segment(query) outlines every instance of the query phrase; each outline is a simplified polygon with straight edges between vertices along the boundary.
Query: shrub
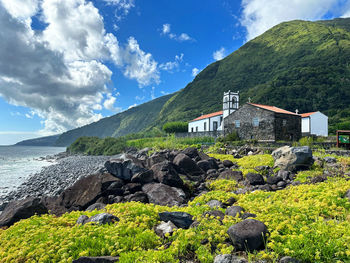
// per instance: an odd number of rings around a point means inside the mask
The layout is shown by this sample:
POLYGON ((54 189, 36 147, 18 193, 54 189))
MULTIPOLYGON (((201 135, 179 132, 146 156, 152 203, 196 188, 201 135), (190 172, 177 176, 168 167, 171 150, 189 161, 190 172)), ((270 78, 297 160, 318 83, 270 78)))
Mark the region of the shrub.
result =
POLYGON ((163 125, 163 130, 167 133, 187 132, 188 128, 188 123, 186 122, 169 122, 163 125))

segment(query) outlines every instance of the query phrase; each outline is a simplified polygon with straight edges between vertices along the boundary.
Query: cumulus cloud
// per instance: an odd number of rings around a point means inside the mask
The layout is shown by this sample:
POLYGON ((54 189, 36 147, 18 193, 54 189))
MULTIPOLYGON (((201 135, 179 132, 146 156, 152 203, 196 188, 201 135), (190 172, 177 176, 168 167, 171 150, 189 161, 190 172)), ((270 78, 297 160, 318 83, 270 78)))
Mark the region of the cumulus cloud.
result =
POLYGON ((213 51, 213 58, 217 61, 223 59, 225 56, 226 51, 225 48, 221 47, 220 49, 215 51, 214 53, 213 51))
POLYGON ((105 65, 105 61, 112 61, 123 73, 126 77, 136 80, 141 86, 159 82, 159 73, 157 69, 157 63, 150 54, 143 51, 139 46, 136 39, 131 36, 126 44, 120 44, 115 36, 105 31, 102 17, 92 3, 85 0, 18 0, 9 1, 0 0, 0 22, 1 26, 0 37, 0 95, 11 104, 31 108, 36 115, 43 119, 44 128, 42 132, 46 134, 58 133, 99 120, 103 115, 94 111, 102 109, 102 105, 107 109, 114 111, 119 111, 115 104, 116 100, 105 85, 111 81, 112 71, 105 65), (31 16, 37 15, 40 11, 40 17, 47 26, 43 31, 31 29, 31 16), (19 1, 23 7, 23 12, 19 11, 19 1))
POLYGON ((336 0, 310 0, 306 1, 274 0, 267 1, 263 0, 243 0, 242 3, 243 13, 242 11, 241 25, 245 27, 247 31, 247 40, 252 39, 274 26, 282 22, 298 19, 309 20, 316 20, 320 19, 329 12, 338 7, 344 1, 336 0))
POLYGON ((105 2, 109 5, 112 5, 116 7, 115 13, 115 17, 119 20, 120 20, 126 16, 127 16, 131 8, 135 7, 135 0, 102 0, 105 2))
POLYGON ((179 68, 180 64, 183 60, 184 55, 182 52, 180 55, 176 55, 174 61, 170 61, 165 63, 160 64, 159 67, 162 70, 167 71, 171 73, 173 73, 173 69, 174 70, 179 68))
POLYGON ((195 41, 195 39, 190 36, 186 33, 182 33, 179 35, 176 34, 171 32, 171 25, 167 23, 162 25, 161 34, 164 35, 168 36, 171 39, 175 40, 179 42, 191 41, 195 41))
POLYGON ((114 96, 110 93, 107 94, 107 99, 105 100, 103 104, 104 108, 113 112, 117 112, 121 111, 121 109, 120 107, 116 107, 115 104, 117 96, 121 95, 119 93, 119 92, 114 96))
POLYGON ((129 106, 128 109, 130 109, 136 107, 138 104, 135 103, 135 104, 129 106))
POLYGON ((199 69, 195 67, 195 68, 192 69, 192 76, 194 77, 201 71, 199 69))

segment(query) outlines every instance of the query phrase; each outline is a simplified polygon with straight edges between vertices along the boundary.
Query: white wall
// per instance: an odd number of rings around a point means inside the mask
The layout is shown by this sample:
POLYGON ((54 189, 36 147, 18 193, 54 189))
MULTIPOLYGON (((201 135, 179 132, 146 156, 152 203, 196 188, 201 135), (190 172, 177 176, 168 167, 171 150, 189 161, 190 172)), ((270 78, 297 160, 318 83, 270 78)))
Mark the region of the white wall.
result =
POLYGON ((319 111, 311 115, 310 116, 311 134, 313 134, 319 136, 328 136, 328 117, 320 112, 319 111))
POLYGON ((193 132, 196 132, 196 127, 198 127, 198 132, 211 131, 213 131, 214 123, 216 120, 218 124, 218 129, 216 130, 222 130, 222 126, 220 121, 220 117, 222 117, 222 115, 218 115, 213 117, 200 120, 191 122, 189 122, 188 127, 188 132, 192 132, 192 128, 193 128, 193 132), (204 123, 206 123, 206 130, 204 130, 204 123), (209 125, 209 118, 210 120, 210 127, 209 125), (210 131, 209 129, 210 128, 210 131))
POLYGON ((310 131, 310 118, 308 117, 303 117, 302 120, 302 133, 309 133, 310 131))

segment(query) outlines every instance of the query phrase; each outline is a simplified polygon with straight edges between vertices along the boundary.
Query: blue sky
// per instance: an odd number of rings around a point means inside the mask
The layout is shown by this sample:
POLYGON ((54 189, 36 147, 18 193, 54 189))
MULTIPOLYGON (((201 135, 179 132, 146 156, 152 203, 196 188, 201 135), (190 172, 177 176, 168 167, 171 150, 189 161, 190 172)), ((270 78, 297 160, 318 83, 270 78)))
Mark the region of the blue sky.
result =
POLYGON ((179 0, 175 1, 155 0, 150 1, 132 0, 0 0, 0 145, 12 144, 20 140, 54 134, 90 123, 163 95, 174 92, 185 87, 197 73, 211 63, 222 58, 236 50, 247 41, 257 36, 278 23, 295 19, 314 20, 350 16, 350 0, 306 0, 301 2, 293 0, 244 0, 240 1, 216 0, 179 0))

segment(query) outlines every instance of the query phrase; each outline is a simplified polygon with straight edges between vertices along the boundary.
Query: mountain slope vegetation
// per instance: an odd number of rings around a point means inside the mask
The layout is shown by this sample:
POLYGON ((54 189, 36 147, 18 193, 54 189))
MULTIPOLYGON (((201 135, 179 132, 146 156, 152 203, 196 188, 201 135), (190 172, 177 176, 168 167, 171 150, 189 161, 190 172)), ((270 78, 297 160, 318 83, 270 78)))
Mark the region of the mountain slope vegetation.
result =
POLYGON ((173 94, 162 97, 124 112, 97 122, 62 134, 57 142, 58 145, 67 145, 80 136, 118 136, 150 129, 155 126, 159 127, 168 121, 188 121, 203 113, 208 113, 220 110, 222 106, 222 96, 225 91, 240 91, 240 104, 246 103, 250 96, 252 102, 277 106, 292 111, 297 109, 301 112, 321 111, 330 117, 330 131, 332 132, 337 128, 350 128, 350 18, 313 22, 296 20, 279 24, 256 38, 250 41, 224 59, 211 64, 198 74, 195 79, 183 89, 173 94))

